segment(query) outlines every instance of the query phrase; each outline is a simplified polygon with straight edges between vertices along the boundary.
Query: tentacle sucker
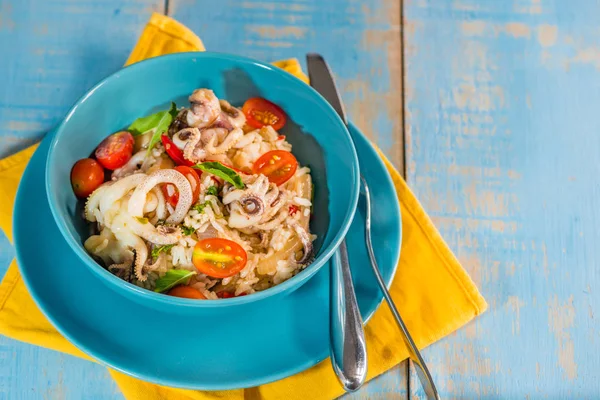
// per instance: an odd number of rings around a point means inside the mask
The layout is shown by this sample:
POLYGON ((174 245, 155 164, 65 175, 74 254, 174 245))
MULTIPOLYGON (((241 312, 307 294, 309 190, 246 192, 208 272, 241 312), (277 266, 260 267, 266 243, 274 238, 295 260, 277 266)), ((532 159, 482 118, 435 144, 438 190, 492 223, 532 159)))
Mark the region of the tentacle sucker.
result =
MULTIPOLYGON (((243 132, 240 128, 236 128, 229 132, 225 138, 218 146, 214 146, 216 135, 212 137, 205 147, 205 151, 209 154, 221 154, 226 152, 234 146, 236 142, 240 140, 243 136, 243 132)), ((207 129, 213 129, 212 127, 207 129)))
POLYGON ((165 221, 170 224, 177 224, 182 221, 192 204, 192 191, 190 183, 184 175, 173 169, 166 169, 156 171, 148 176, 137 186, 130 199, 128 205, 128 212, 133 217, 143 217, 143 210, 146 197, 148 192, 157 185, 165 183, 171 183, 176 187, 179 193, 179 199, 176 207, 174 211, 165 221))
POLYGON ((91 222, 95 222, 97 221, 95 213, 95 210, 98 210, 101 201, 104 195, 109 187, 109 184, 103 184, 94 191, 88 198, 86 202, 84 211, 86 219, 91 222))
POLYGON ((107 269, 112 273, 124 280, 129 281, 131 280, 132 267, 134 259, 134 255, 132 251, 126 250, 123 254, 123 258, 122 262, 109 265, 107 269))
POLYGON ((132 232, 130 228, 131 222, 131 217, 125 213, 121 213, 116 217, 114 218, 112 231, 117 240, 123 245, 135 251, 135 259, 134 266, 136 278, 141 281, 145 281, 148 277, 143 275, 143 268, 148 258, 148 250, 144 240, 132 232))

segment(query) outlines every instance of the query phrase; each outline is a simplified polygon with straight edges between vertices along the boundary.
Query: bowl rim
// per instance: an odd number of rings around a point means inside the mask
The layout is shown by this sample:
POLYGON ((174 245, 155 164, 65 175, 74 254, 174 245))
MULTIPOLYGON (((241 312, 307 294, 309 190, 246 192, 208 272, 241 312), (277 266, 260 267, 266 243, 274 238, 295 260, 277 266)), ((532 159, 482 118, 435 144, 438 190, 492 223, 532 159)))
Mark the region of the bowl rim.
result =
POLYGON ((46 163, 45 179, 46 195, 52 215, 63 237, 75 253, 105 284, 119 288, 150 305, 154 301, 168 305, 191 308, 211 308, 245 304, 265 299, 286 291, 295 290, 318 272, 337 250, 348 231, 357 208, 360 186, 359 162, 355 146, 347 126, 343 122, 337 113, 325 98, 309 85, 280 68, 248 57, 216 52, 182 52, 150 58, 122 68, 103 79, 78 99, 57 127, 49 147, 46 163), (351 188, 350 203, 340 228, 335 234, 331 242, 311 264, 296 275, 277 285, 251 295, 224 299, 211 299, 203 301, 175 297, 145 289, 121 279, 102 267, 82 248, 82 244, 70 233, 58 210, 50 177, 59 139, 66 125, 81 105, 100 88, 124 75, 133 74, 138 69, 165 62, 165 60, 186 60, 196 58, 221 59, 254 66, 266 69, 294 85, 302 84, 309 93, 330 113, 343 132, 351 150, 351 154, 347 155, 351 160, 354 183, 351 188))

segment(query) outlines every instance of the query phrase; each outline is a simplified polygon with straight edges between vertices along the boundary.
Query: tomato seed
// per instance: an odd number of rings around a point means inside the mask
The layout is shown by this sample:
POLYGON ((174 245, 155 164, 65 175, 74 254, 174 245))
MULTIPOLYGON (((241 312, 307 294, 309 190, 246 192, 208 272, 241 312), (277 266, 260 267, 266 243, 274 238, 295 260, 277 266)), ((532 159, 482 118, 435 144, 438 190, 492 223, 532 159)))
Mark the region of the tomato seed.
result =
POLYGON ((232 249, 231 246, 227 245, 225 248, 225 250, 230 251, 232 249))

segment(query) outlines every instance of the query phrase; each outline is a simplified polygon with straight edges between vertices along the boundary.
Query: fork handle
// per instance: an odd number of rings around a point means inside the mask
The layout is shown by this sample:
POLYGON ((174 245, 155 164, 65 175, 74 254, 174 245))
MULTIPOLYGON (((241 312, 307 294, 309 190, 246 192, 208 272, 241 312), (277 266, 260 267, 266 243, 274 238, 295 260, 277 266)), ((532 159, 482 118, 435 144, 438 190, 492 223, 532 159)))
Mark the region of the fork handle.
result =
POLYGON ((350 392, 358 389, 365 381, 367 369, 367 359, 362 318, 358 307, 349 264, 346 244, 344 240, 331 260, 330 293, 330 350, 331 360, 334 370, 345 390, 350 392))

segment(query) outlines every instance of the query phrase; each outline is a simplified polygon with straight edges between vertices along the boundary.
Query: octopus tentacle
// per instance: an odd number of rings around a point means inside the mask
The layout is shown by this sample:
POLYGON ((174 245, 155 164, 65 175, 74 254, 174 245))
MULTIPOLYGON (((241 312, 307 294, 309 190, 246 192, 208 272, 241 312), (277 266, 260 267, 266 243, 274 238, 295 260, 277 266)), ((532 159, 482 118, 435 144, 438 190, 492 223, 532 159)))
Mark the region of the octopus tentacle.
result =
POLYGON ((114 180, 124 177, 133 173, 140 168, 143 164, 147 154, 147 150, 141 150, 133 155, 127 163, 121 167, 117 169, 115 169, 111 175, 111 179, 114 180))
POLYGON ((146 275, 151 272, 154 272, 159 274, 160 275, 166 273, 167 269, 167 262, 166 255, 163 251, 163 253, 160 253, 156 260, 153 264, 146 264, 144 267, 144 271, 143 271, 146 275))
POLYGON ((142 282, 146 280, 148 276, 143 276, 143 268, 148 258, 148 249, 143 239, 133 233, 130 229, 131 217, 124 213, 120 213, 113 221, 113 233, 117 240, 123 245, 135 251, 134 269, 136 278, 142 282))
POLYGON ((218 117, 221 112, 219 101, 212 90, 208 89, 196 89, 189 97, 190 105, 190 109, 186 116, 186 121, 189 126, 201 128, 209 125, 218 117))
POLYGON ((310 236, 306 230, 297 223, 294 222, 289 224, 295 231, 303 245, 304 250, 301 258, 296 262, 299 264, 304 264, 311 258, 313 250, 313 245, 310 236))
POLYGON ((122 198, 130 191, 142 183, 148 176, 140 173, 127 176, 117 181, 109 187, 109 189, 104 193, 100 202, 100 211, 103 215, 111 208, 114 203, 122 198))
POLYGON ((166 219, 166 223, 175 224, 181 223, 192 204, 192 191, 190 183, 184 175, 173 169, 165 169, 156 171, 148 176, 138 185, 129 199, 128 208, 129 214, 134 217, 143 217, 143 208, 148 192, 158 184, 167 183, 173 184, 177 189, 179 193, 179 199, 174 212, 166 219))
POLYGON ((208 143, 205 147, 206 151, 211 154, 221 154, 226 152, 232 148, 235 144, 235 143, 241 139, 243 135, 243 132, 240 128, 236 128, 231 131, 219 145, 215 147, 213 143, 214 143, 214 139, 208 143))
POLYGON ((203 144, 201 144, 202 137, 202 133, 196 128, 188 128, 179 132, 177 136, 182 136, 182 132, 186 133, 188 132, 190 133, 186 143, 183 149, 184 158, 193 162, 198 162, 204 159, 207 155, 205 150, 203 144))
POLYGON ((124 252, 124 257, 122 262, 109 265, 107 269, 112 273, 121 278, 129 282, 131 278, 131 271, 134 259, 134 255, 132 251, 128 250, 124 252))
POLYGON ((189 127, 186 121, 187 121, 187 113, 190 112, 186 109, 182 109, 178 114, 169 127, 168 132, 169 136, 173 137, 178 132, 184 129, 189 127))
POLYGON ((167 215, 166 203, 164 195, 162 191, 158 187, 154 187, 151 191, 151 193, 152 193, 156 196, 158 204, 154 210, 156 215, 159 219, 166 219, 167 215))
POLYGON ((86 202, 84 211, 85 217, 88 221, 93 222, 97 221, 95 214, 95 210, 99 210, 100 203, 110 184, 103 184, 94 191, 88 198, 86 202))
POLYGON ((148 250, 143 240, 138 237, 139 241, 134 247, 135 253, 135 261, 134 270, 136 278, 140 281, 143 282, 147 280, 147 274, 144 273, 144 266, 146 261, 148 257, 148 250))
POLYGON ((141 237, 147 241, 159 245, 167 245, 176 243, 182 238, 182 232, 180 228, 171 226, 160 226, 156 227, 146 220, 141 218, 132 218, 129 224, 131 231, 136 235, 141 237))
POLYGON ((256 229, 263 230, 267 231, 272 230, 277 228, 284 222, 288 215, 288 213, 286 210, 282 210, 275 218, 265 223, 256 225, 256 229))
POLYGON ((227 116, 229 120, 232 125, 238 128, 242 128, 246 122, 246 118, 243 112, 237 108, 232 106, 230 103, 225 100, 219 100, 220 105, 222 110, 227 116))

